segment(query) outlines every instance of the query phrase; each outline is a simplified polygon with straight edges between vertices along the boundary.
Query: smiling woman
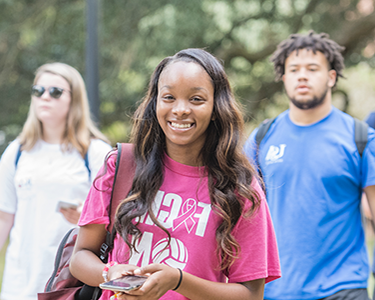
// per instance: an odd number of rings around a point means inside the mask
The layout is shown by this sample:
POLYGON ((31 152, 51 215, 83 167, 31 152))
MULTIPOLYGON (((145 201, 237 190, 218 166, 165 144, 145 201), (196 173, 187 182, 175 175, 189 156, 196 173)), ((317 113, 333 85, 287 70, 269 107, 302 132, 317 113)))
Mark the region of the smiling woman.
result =
MULTIPOLYGON (((243 299, 262 300, 265 283, 279 278, 280 270, 274 232, 263 192, 256 179, 257 174, 242 152, 243 119, 233 95, 223 67, 215 57, 202 49, 186 49, 162 60, 156 68, 150 80, 148 93, 134 115, 134 123, 131 140, 134 145, 134 158, 137 166, 130 193, 118 206, 114 224, 117 232, 113 250, 109 255, 109 264, 105 265, 92 253, 97 253, 105 236, 105 226, 110 222, 106 208, 109 204, 117 153, 107 158, 105 174, 96 181, 85 203, 79 225, 80 229, 70 267, 72 274, 81 281, 92 286, 97 286, 104 281, 131 274, 149 276, 140 289, 125 292, 134 299, 161 299, 165 300, 206 299, 243 299)), ((111 296, 111 292, 104 290, 100 300, 108 300, 111 296)), ((131 299, 123 294, 116 296, 120 299, 131 299)))
POLYGON ((181 163, 193 166, 201 165, 199 161, 196 161, 206 139, 206 131, 212 119, 214 103, 214 88, 211 79, 205 70, 200 65, 181 61, 170 64, 164 70, 160 77, 158 90, 156 114, 159 123, 166 137, 166 146, 168 156, 181 163))

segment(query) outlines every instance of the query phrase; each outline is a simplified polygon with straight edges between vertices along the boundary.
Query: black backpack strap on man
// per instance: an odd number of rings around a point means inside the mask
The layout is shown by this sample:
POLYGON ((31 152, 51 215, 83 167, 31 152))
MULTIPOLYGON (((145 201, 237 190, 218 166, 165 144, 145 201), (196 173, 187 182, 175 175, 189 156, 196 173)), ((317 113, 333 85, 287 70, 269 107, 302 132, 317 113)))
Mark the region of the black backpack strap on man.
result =
MULTIPOLYGON (((101 294, 101 289, 98 287, 92 287, 82 283, 71 275, 69 269, 69 264, 76 240, 79 228, 74 228, 68 232, 60 244, 55 260, 55 269, 45 288, 45 293, 38 293, 38 300, 97 300, 101 294)), ((133 154, 133 144, 118 144, 117 145, 118 152, 110 203, 108 209, 108 213, 110 217, 110 223, 107 227, 107 233, 106 242, 102 244, 100 252, 100 258, 103 262, 107 262, 108 254, 113 247, 113 243, 115 235, 113 228, 115 217, 116 208, 121 202, 127 196, 131 189, 136 167, 133 154)))
MULTIPOLYGON (((368 138, 368 125, 366 122, 358 120, 359 119, 354 118, 354 138, 356 146, 361 157, 367 144, 368 138)), ((258 161, 258 157, 259 147, 261 142, 265 136, 273 122, 274 122, 276 118, 272 118, 270 119, 265 119, 258 127, 258 131, 255 138, 257 149, 257 159, 258 161)), ((257 160, 257 164, 259 168, 259 164, 257 160)))
POLYGON ((255 142, 256 140, 257 150, 258 150, 261 142, 268 131, 273 122, 275 121, 276 117, 269 119, 265 119, 258 127, 258 132, 256 133, 255 142))
MULTIPOLYGON (((276 117, 270 119, 266 119, 258 126, 258 130, 255 137, 256 145, 256 162, 259 176, 263 179, 263 177, 260 165, 259 158, 259 154, 260 144, 263 139, 268 131, 270 127, 273 123, 275 121, 276 117)), ((263 189, 265 192, 265 187, 263 182, 262 183, 263 189)))
MULTIPOLYGON (((368 138, 368 127, 369 127, 367 123, 354 118, 354 140, 358 151, 361 158, 367 144, 368 138)), ((259 152, 260 144, 263 139, 276 118, 266 119, 258 126, 258 131, 255 136, 256 146, 256 162, 258 169, 259 177, 263 178, 261 169, 259 161, 259 152)))

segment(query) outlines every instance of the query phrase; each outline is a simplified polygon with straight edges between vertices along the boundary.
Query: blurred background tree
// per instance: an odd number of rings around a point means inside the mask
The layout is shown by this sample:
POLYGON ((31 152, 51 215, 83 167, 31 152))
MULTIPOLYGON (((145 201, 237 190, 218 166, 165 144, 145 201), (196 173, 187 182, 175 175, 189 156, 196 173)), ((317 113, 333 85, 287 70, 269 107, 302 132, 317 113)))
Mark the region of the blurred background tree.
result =
MULTIPOLYGON (((362 82, 357 72, 367 72, 365 76, 374 78, 372 70, 375 66, 375 0, 179 0, 113 0, 99 2, 100 101, 101 127, 113 142, 126 140, 130 125, 130 116, 146 91, 149 77, 160 60, 182 49, 192 47, 205 48, 223 61, 236 95, 244 107, 245 118, 253 127, 264 118, 276 115, 288 106, 288 101, 283 93, 282 84, 274 82, 273 69, 269 59, 277 44, 292 33, 309 31, 326 32, 337 42, 346 47, 344 54, 348 77, 339 84, 335 98, 340 108, 354 115, 358 114, 351 104, 359 97, 368 98, 365 94, 354 95, 352 90, 359 89, 362 82), (354 88, 350 81, 356 82, 354 88)), ((15 138, 25 121, 30 101, 30 89, 36 68, 46 62, 59 61, 75 66, 85 76, 85 0, 0 0, 0 154, 9 141, 15 138)))

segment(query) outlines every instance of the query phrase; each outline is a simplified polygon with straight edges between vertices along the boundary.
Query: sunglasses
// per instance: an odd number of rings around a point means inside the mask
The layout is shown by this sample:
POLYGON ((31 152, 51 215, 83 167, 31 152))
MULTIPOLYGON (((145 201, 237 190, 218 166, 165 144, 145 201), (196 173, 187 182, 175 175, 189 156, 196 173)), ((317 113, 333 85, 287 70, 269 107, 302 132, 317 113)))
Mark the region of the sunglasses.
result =
MULTIPOLYGON (((68 91, 61 88, 55 87, 49 87, 48 90, 50 96, 55 99, 59 99, 64 91, 68 91)), ((35 85, 33 86, 32 87, 31 94, 32 96, 41 97, 44 93, 46 91, 45 87, 39 85, 35 85)))

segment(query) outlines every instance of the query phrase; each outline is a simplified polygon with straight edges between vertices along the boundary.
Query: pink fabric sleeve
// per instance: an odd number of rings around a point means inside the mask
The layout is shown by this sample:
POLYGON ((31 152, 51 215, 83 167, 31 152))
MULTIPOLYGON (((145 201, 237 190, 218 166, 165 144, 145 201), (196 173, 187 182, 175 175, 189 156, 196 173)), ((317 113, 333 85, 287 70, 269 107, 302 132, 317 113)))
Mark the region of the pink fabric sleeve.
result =
MULTIPOLYGON (((257 181, 254 179, 252 185, 258 193, 261 199, 261 203, 259 209, 250 217, 241 217, 233 231, 234 236, 241 247, 241 251, 239 257, 229 269, 229 283, 242 282, 264 278, 266 283, 281 277, 281 273, 277 246, 275 234, 271 218, 266 200, 263 192, 257 181)), ((251 207, 249 202, 248 207, 251 207)))
POLYGON ((89 193, 85 202, 83 208, 80 219, 78 223, 79 226, 83 226, 89 224, 109 224, 108 210, 108 206, 110 202, 113 182, 115 171, 115 166, 117 155, 111 155, 108 160, 106 164, 107 169, 104 175, 100 176, 104 171, 105 166, 104 164, 98 173, 98 176, 91 187, 89 193))

